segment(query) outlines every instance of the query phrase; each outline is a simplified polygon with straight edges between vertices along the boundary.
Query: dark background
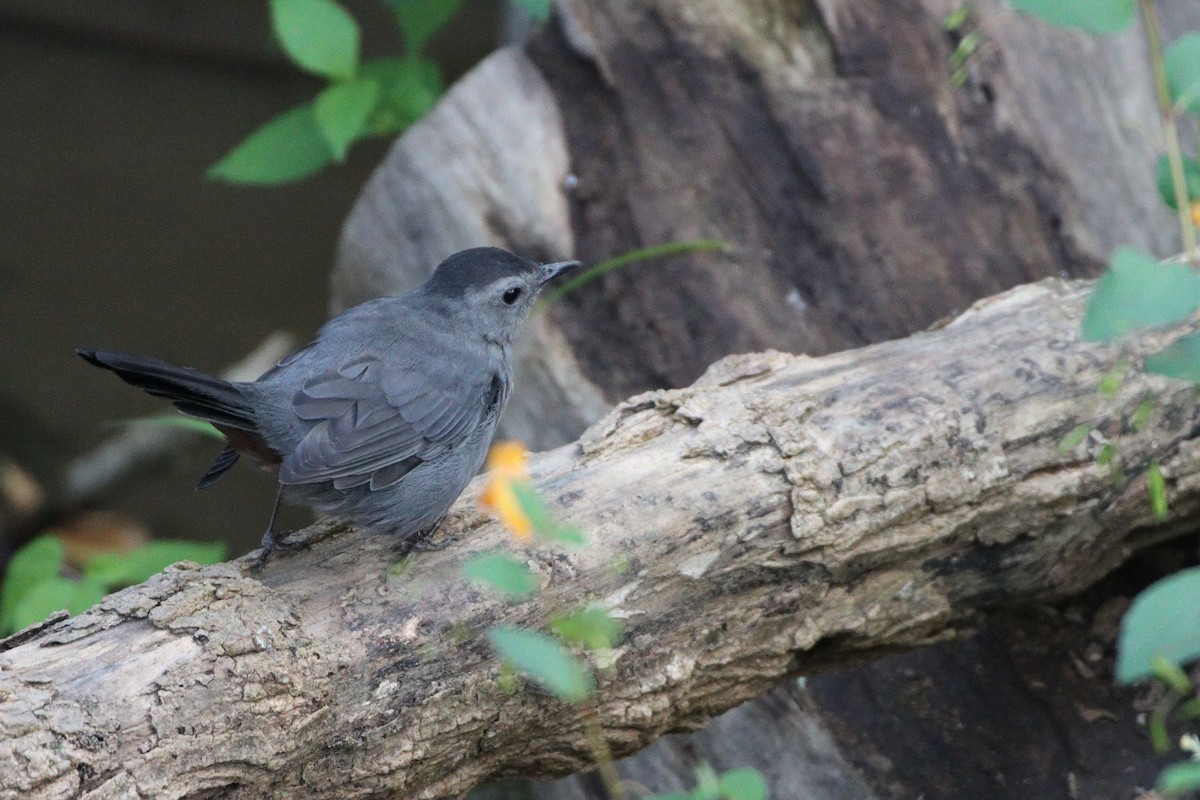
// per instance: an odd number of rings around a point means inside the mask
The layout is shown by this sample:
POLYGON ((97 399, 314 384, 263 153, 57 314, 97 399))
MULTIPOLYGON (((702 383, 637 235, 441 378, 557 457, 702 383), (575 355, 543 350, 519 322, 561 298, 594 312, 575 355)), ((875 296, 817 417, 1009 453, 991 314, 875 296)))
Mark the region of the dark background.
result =
MULTIPOLYGON (((72 352, 79 345, 133 351, 217 372, 243 357, 273 331, 285 330, 302 345, 326 317, 328 276, 340 227, 358 191, 389 145, 377 139, 354 146, 347 163, 281 188, 240 187, 204 179, 205 170, 254 129, 285 109, 311 100, 323 83, 291 66, 271 38, 267 3, 226 0, 187 3, 164 0, 0 0, 0 238, 0 454, 28 469, 52 491, 69 460, 116 432, 115 422, 166 411, 169 407, 84 364, 72 352)), ((256 546, 273 500, 274 482, 243 465, 206 493, 192 488, 220 444, 207 441, 111 498, 111 507, 141 520, 155 536, 231 540, 231 556, 256 546)), ((472 0, 428 50, 452 78, 497 46, 503 6, 498 0, 472 0)), ((389 15, 378 1, 346 2, 364 31, 364 55, 397 54, 400 46, 389 15)), ((302 524, 307 512, 293 510, 289 523, 302 524)))

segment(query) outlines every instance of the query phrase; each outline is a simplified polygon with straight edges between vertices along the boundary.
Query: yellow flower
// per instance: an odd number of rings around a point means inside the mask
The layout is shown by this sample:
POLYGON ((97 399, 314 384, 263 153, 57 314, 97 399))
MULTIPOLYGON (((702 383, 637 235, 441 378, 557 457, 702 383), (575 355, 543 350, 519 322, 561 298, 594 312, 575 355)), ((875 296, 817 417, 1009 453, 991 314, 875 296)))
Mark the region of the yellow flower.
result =
POLYGON ((529 479, 527 465, 528 451, 521 442, 505 441, 494 445, 489 454, 487 465, 490 476, 480 498, 480 503, 494 513, 517 540, 526 541, 532 537, 533 524, 520 503, 514 486, 529 479))
POLYGON ((1195 225, 1200 226, 1200 202, 1191 203, 1190 209, 1193 222, 1195 225))

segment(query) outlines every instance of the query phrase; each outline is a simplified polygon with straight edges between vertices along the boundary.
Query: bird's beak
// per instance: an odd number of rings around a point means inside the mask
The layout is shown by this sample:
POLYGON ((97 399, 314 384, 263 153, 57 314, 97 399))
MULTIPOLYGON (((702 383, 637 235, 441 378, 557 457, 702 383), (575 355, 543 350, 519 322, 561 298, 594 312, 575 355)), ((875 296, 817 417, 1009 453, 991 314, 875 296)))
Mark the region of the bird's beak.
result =
POLYGON ((543 283, 547 282, 559 275, 582 266, 581 262, 574 260, 546 264, 540 265, 543 275, 543 283))

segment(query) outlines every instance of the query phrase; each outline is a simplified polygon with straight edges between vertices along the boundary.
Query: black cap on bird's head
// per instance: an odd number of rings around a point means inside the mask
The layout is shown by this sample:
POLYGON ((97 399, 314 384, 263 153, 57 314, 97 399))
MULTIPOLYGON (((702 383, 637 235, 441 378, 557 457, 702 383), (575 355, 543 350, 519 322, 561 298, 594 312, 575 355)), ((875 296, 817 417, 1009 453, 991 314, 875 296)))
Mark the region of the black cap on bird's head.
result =
POLYGON ((515 337, 543 288, 552 278, 580 265, 576 260, 540 265, 497 248, 484 247, 466 250, 453 255, 440 264, 423 288, 425 295, 439 305, 443 313, 452 316, 461 330, 472 330, 490 341, 506 344, 515 337))
POLYGON ((578 261, 558 262, 542 265, 495 247, 479 247, 461 251, 447 258, 438 266, 426 285, 427 290, 433 293, 451 297, 462 297, 470 290, 480 290, 499 281, 515 278, 536 287, 570 269, 580 266, 578 261))

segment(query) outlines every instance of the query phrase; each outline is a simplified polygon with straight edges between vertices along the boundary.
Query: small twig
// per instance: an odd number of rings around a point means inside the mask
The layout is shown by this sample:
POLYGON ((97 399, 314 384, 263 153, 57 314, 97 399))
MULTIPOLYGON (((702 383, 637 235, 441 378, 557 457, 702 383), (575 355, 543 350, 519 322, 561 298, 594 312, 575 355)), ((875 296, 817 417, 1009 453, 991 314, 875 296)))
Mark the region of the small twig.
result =
POLYGON ((691 241, 673 242, 650 246, 629 251, 587 268, 573 277, 546 293, 538 303, 535 312, 542 310, 555 301, 609 272, 637 262, 677 255, 716 250, 727 250, 733 245, 723 240, 708 239, 691 241))
POLYGON ((1156 96, 1166 141, 1167 154, 1184 251, 1188 262, 1195 266, 1197 240, 1195 226, 1191 214, 1191 206, 1184 172, 1182 151, 1175 108, 1171 101, 1170 90, 1167 77, 1159 27, 1154 0, 1139 0, 1156 87, 1156 96))
POLYGON ((626 800, 626 793, 601 727, 597 710, 594 704, 590 702, 579 706, 580 714, 591 749, 597 765, 597 770, 605 787, 609 800, 626 800))

